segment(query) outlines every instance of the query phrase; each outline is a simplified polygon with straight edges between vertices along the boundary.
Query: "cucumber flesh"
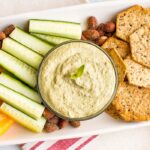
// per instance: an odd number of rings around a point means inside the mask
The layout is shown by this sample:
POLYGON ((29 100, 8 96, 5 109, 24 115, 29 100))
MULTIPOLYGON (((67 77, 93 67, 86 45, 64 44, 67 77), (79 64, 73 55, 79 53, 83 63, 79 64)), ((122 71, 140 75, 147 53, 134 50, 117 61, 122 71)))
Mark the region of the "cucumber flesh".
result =
POLYGON ((38 103, 41 103, 41 99, 37 92, 29 87, 18 80, 3 72, 0 74, 0 84, 1 84, 15 91, 16 92, 21 94, 38 103))
POLYGON ((42 34, 32 33, 33 35, 47 42, 52 44, 57 45, 64 42, 71 40, 72 39, 67 38, 54 36, 50 35, 46 35, 42 34))
POLYGON ((10 38, 7 38, 3 40, 2 47, 3 50, 14 56, 20 60, 31 66, 36 69, 38 69, 41 62, 43 58, 43 57, 35 52, 19 43, 14 40, 10 38))
POLYGON ((2 112, 10 117, 23 126, 35 132, 42 132, 43 129, 46 122, 45 118, 42 117, 37 120, 34 119, 25 114, 9 105, 5 103, 3 103, 0 108, 0 109, 2 112))
POLYGON ((43 57, 53 46, 44 41, 43 41, 28 33, 17 27, 16 27, 9 36, 13 39, 25 46, 42 55, 43 57))
POLYGON ((21 80, 27 84, 32 87, 35 87, 36 85, 37 79, 36 70, 30 66, 26 64, 18 59, 5 52, 2 50, 0 50, 0 66, 1 66, 5 69, 13 74, 21 80))
POLYGON ((81 25, 78 23, 66 22, 62 21, 46 20, 40 20, 32 19, 30 20, 29 21, 29 32, 38 33, 44 34, 57 36, 69 38, 74 39, 81 39, 81 32, 82 34, 81 25))
POLYGON ((0 84, 0 97, 2 100, 3 101, 7 103, 21 111, 26 114, 35 119, 37 119, 41 117, 45 108, 43 105, 39 104, 24 96, 4 86, 0 84))

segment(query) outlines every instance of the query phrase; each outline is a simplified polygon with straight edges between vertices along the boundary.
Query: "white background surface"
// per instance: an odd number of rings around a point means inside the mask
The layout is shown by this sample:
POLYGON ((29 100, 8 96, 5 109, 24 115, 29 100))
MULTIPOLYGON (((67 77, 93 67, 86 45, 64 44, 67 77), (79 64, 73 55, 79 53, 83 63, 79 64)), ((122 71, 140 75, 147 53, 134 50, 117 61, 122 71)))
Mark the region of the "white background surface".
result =
MULTIPOLYGON (((125 131, 118 132, 106 134, 99 136, 95 139, 89 144, 82 149, 83 150, 150 150, 150 127, 146 127, 146 128, 133 129, 125 131), (96 147, 96 144, 100 142, 99 147, 96 147), (95 147, 92 146, 94 145, 95 147)), ((16 146, 8 146, 4 147, 0 147, 0 150, 18 150, 20 149, 16 146)))
MULTIPOLYGON (((144 128, 140 128, 132 130, 123 131, 114 133, 111 133, 99 136, 89 144, 85 147, 82 149, 87 150, 92 150, 90 149, 97 150, 150 150, 150 127, 146 127, 144 128), (98 149, 96 146, 97 141, 99 144, 100 142, 98 149), (95 147, 94 149, 93 145, 94 143, 95 147)), ((1 5, 0 12, 0 16, 3 16, 15 14, 22 12, 32 11, 39 10, 48 9, 50 8, 59 6, 59 7, 67 5, 78 4, 80 0, 61 0, 57 0, 57 2, 54 0, 0 0, 0 7, 1 5)), ((9 146, 5 147, 0 147, 0 150, 16 150, 20 149, 16 146, 9 146)), ((101 1, 99 0, 90 0, 93 1, 101 1)), ((85 0, 81 0, 82 3, 85 0)))

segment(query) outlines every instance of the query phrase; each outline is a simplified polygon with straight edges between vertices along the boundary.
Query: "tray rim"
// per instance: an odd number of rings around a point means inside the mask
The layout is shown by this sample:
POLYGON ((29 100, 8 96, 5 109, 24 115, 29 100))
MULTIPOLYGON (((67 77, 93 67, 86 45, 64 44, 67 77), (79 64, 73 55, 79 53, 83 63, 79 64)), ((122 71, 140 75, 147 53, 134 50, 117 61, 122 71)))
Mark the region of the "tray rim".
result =
POLYGON ((36 11, 31 11, 23 13, 16 14, 14 15, 10 15, 2 17, 0 17, 0 20, 5 20, 11 18, 15 18, 20 17, 26 15, 34 14, 38 13, 42 13, 46 12, 44 13, 51 11, 49 12, 54 11, 61 11, 65 9, 65 10, 68 9, 80 9, 82 7, 93 7, 97 5, 102 5, 100 6, 109 5, 115 6, 117 4, 134 4, 140 2, 149 2, 149 0, 125 0, 126 1, 114 0, 105 1, 95 2, 89 2, 89 0, 84 0, 87 2, 79 4, 70 6, 66 6, 58 8, 54 8, 48 9, 38 11, 34 10, 36 11))

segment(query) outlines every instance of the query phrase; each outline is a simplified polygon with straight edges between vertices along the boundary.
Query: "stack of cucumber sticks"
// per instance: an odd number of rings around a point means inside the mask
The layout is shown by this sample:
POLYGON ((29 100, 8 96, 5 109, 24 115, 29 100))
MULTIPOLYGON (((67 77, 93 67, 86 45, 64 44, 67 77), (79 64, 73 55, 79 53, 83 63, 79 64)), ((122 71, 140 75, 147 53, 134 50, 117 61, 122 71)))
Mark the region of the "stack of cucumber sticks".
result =
POLYGON ((52 48, 61 43, 67 41, 81 38, 81 25, 78 23, 66 22, 62 21, 44 20, 31 19, 29 22, 29 33, 17 27, 13 30, 9 36, 3 40, 2 47, 0 51, 0 66, 6 70, 6 71, 0 73, 0 97, 3 101, 3 103, 0 107, 0 110, 6 114, 25 127, 33 131, 37 132, 41 132, 43 129, 46 121, 44 117, 42 117, 43 112, 45 108, 41 103, 41 99, 36 90, 37 78, 37 73, 40 65, 44 57, 52 48))

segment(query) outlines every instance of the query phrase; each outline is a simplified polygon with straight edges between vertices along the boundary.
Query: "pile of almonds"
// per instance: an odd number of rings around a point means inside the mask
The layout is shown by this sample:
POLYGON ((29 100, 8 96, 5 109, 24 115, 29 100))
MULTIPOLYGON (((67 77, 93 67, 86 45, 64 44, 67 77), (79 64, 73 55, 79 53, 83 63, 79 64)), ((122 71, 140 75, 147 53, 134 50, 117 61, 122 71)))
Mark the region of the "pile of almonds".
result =
POLYGON ((78 121, 70 121, 64 120, 58 117, 51 112, 47 109, 45 109, 43 115, 46 119, 47 121, 44 128, 46 132, 52 132, 57 130, 60 129, 64 128, 70 124, 72 126, 76 128, 80 126, 80 122, 78 121))
POLYGON ((0 31, 0 49, 2 46, 2 40, 6 38, 8 35, 9 37, 9 35, 15 28, 15 26, 13 25, 11 25, 7 27, 2 31, 0 31))
POLYGON ((87 21, 88 29, 82 32, 82 36, 81 39, 84 40, 88 40, 93 42, 100 46, 106 41, 108 37, 111 37, 114 33, 116 29, 116 26, 114 22, 110 21, 104 24, 105 23, 102 23, 98 25, 98 21, 97 21, 96 17, 92 16, 90 16, 87 21))

